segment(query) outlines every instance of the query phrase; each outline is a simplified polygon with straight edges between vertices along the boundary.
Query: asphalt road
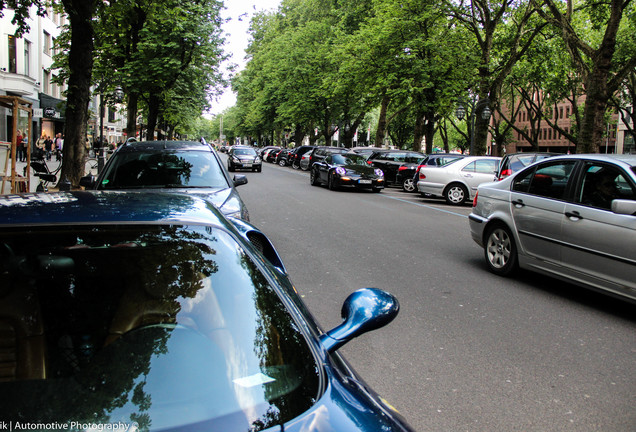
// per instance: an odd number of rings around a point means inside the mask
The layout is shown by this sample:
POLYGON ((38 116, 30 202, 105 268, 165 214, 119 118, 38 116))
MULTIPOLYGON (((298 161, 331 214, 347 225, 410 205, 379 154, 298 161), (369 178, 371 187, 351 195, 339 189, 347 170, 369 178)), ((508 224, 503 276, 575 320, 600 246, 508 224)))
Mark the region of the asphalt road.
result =
POLYGON ((456 208, 390 187, 379 194, 368 192, 332 192, 325 188, 310 186, 308 173, 265 163, 262 173, 246 173, 250 182, 238 189, 250 211, 251 221, 268 235, 279 251, 295 285, 320 324, 327 330, 340 323, 340 306, 348 294, 361 287, 380 287, 393 293, 400 299, 401 313, 391 325, 358 338, 340 349, 357 371, 419 431, 589 431, 636 431, 636 306, 525 271, 513 278, 500 278, 486 271, 482 250, 471 240, 468 225, 469 207, 456 208))

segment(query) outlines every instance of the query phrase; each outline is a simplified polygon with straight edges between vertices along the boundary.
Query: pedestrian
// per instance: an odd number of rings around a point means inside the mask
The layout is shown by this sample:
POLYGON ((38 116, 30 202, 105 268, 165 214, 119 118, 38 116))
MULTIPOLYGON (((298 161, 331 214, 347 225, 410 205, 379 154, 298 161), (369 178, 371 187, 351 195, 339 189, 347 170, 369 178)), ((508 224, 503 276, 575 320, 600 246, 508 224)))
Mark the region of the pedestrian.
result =
POLYGON ((18 161, 22 161, 22 159, 24 151, 24 146, 23 142, 24 138, 21 130, 18 129, 17 133, 16 144, 16 158, 18 161))
POLYGON ((63 138, 61 133, 57 133, 55 141, 54 143, 55 147, 56 161, 60 161, 61 160, 63 145, 63 138))
POLYGON ((27 160, 29 142, 28 141, 28 136, 25 135, 23 138, 22 143, 22 157, 21 161, 24 162, 28 161, 27 160))
POLYGON ((50 136, 47 135, 46 139, 44 142, 44 148, 46 156, 47 161, 51 161, 51 154, 53 147, 53 141, 50 136))

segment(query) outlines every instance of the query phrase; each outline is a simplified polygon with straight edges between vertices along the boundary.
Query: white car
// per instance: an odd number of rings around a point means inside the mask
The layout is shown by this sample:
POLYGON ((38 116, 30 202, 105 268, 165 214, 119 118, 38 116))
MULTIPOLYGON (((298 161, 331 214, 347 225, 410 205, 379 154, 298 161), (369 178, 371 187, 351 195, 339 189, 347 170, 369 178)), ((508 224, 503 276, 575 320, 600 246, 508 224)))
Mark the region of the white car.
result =
POLYGON ((473 156, 459 159, 441 167, 421 167, 418 173, 417 189, 423 196, 442 196, 449 205, 461 205, 473 198, 480 183, 491 182, 498 168, 501 158, 489 156, 473 156))
POLYGON ((486 262, 492 272, 503 276, 511 273, 519 267, 549 275, 586 287, 599 290, 636 301, 636 179, 636 155, 592 155, 559 156, 542 160, 499 182, 480 185, 469 219, 472 239, 484 249, 486 262))

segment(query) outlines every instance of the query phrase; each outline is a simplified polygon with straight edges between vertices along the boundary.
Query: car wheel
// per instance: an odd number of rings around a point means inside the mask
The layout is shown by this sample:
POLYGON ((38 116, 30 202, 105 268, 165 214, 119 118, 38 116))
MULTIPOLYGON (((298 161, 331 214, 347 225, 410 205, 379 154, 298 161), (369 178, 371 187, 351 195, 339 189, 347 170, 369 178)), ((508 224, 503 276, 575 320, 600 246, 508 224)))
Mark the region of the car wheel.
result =
POLYGON ((292 168, 296 170, 297 170, 301 167, 300 166, 298 163, 294 162, 292 164, 292 168))
POLYGON ((260 166, 255 170, 260 173, 262 170, 262 166, 260 166))
POLYGON ((447 203, 453 205, 463 205, 468 198, 468 193, 467 189, 462 184, 455 183, 448 186, 444 193, 445 198, 447 203))
POLYGON ((317 170, 313 169, 312 169, 310 173, 310 183, 312 186, 316 186, 319 185, 318 175, 317 170))
POLYGON ((282 167, 286 166, 286 161, 284 159, 280 159, 282 160, 279 160, 278 164, 280 164, 278 165, 282 167))
POLYGON ((336 184, 333 173, 330 173, 328 177, 328 188, 333 191, 338 189, 338 187, 336 184))
POLYGON ((412 178, 409 178, 405 179, 402 186, 404 191, 408 192, 412 192, 416 191, 416 185, 413 179, 412 178))
POLYGON ((509 229, 503 225, 496 225, 488 228, 485 239, 484 248, 486 261, 491 272, 503 276, 511 274, 517 267, 517 252, 514 238, 509 229))

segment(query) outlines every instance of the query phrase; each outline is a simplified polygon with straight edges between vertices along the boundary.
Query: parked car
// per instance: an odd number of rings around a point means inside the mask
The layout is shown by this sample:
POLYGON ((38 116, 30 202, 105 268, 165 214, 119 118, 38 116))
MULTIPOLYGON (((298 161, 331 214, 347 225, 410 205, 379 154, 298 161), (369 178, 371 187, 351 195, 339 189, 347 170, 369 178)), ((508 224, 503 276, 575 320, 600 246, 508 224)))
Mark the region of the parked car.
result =
POLYGON ((278 155, 283 149, 279 147, 280 148, 273 148, 268 150, 264 153, 263 160, 270 163, 276 163, 276 159, 278 155))
POLYGON ((293 169, 297 169, 301 168, 300 166, 300 162, 304 154, 313 150, 317 146, 309 145, 303 145, 293 149, 289 156, 289 165, 291 165, 293 169))
POLYGON ((486 262, 492 272, 501 275, 509 275, 519 267, 562 279, 586 287, 636 301, 636 250, 634 246, 636 229, 636 155, 594 155, 557 156, 540 161, 501 181, 480 185, 469 219, 472 239, 483 248, 486 262))
POLYGON ((400 308, 395 296, 375 288, 362 288, 345 299, 342 311, 344 322, 328 332, 322 332, 292 285, 278 253, 264 234, 247 222, 223 216, 217 209, 195 196, 165 192, 113 191, 71 191, 59 193, 0 197, 0 261, 3 295, 0 310, 5 324, 3 328, 3 372, 0 395, 3 413, 16 424, 75 425, 70 429, 99 429, 116 426, 123 430, 304 431, 413 431, 398 413, 363 382, 337 350, 362 334, 390 323, 400 308))
POLYGON ((250 146, 233 146, 231 150, 228 153, 227 163, 229 172, 233 172, 237 169, 249 169, 252 171, 261 172, 262 168, 262 160, 255 149, 250 146))
POLYGON ((259 154, 264 161, 265 158, 265 152, 272 149, 279 149, 282 147, 278 146, 267 146, 260 148, 257 150, 259 153, 259 154))
POLYGON ((368 165, 366 157, 353 153, 338 153, 328 155, 324 160, 315 162, 311 168, 310 177, 310 183, 315 186, 322 184, 326 184, 330 190, 334 190, 344 187, 348 187, 360 189, 369 189, 375 192, 380 192, 384 187, 384 174, 379 168, 375 168, 368 165))
POLYGON ((285 148, 280 151, 276 156, 274 163, 278 164, 278 165, 283 167, 288 165, 289 163, 289 156, 293 149, 289 149, 285 148))
POLYGON ((406 164, 398 168, 397 179, 397 183, 401 183, 404 191, 409 192, 417 192, 417 185, 419 169, 424 166, 434 167, 443 166, 452 161, 465 157, 461 154, 451 153, 434 153, 427 155, 414 169, 412 164, 406 164))
POLYGON ((377 147, 370 147, 360 146, 358 147, 353 147, 349 149, 349 151, 355 153, 360 154, 368 158, 371 154, 381 149, 377 147))
POLYGON ((308 151, 302 155, 300 162, 300 168, 304 171, 305 171, 309 170, 311 158, 312 151, 308 151))
POLYGON ((560 153, 540 152, 523 152, 517 153, 506 154, 501 161, 495 176, 495 180, 501 180, 507 177, 529 165, 537 161, 557 155, 561 155, 560 153))
POLYGON ((225 168, 224 164, 219 156, 209 144, 191 141, 135 141, 119 146, 111 156, 98 176, 89 175, 80 179, 80 185, 88 189, 107 190, 140 189, 148 190, 157 189, 168 189, 174 192, 185 192, 203 196, 227 215, 249 220, 248 210, 235 188, 248 182, 246 176, 237 174, 232 178, 225 168))
POLYGON ((308 169, 311 169, 314 163, 324 160, 329 154, 345 153, 349 150, 342 147, 322 146, 318 146, 312 150, 309 156, 309 164, 308 169))
POLYGON ((370 165, 381 169, 384 173, 386 182, 389 185, 397 184, 402 187, 403 180, 401 176, 398 180, 398 173, 400 168, 405 166, 413 170, 418 166, 419 162, 427 156, 423 153, 403 150, 377 150, 367 157, 370 165))
POLYGON ((426 166, 419 169, 417 186, 420 193, 426 196, 439 196, 444 198, 449 205, 462 205, 473 197, 478 187, 481 183, 493 181, 493 177, 501 158, 486 156, 470 156, 458 159, 440 167, 430 167, 426 166))

